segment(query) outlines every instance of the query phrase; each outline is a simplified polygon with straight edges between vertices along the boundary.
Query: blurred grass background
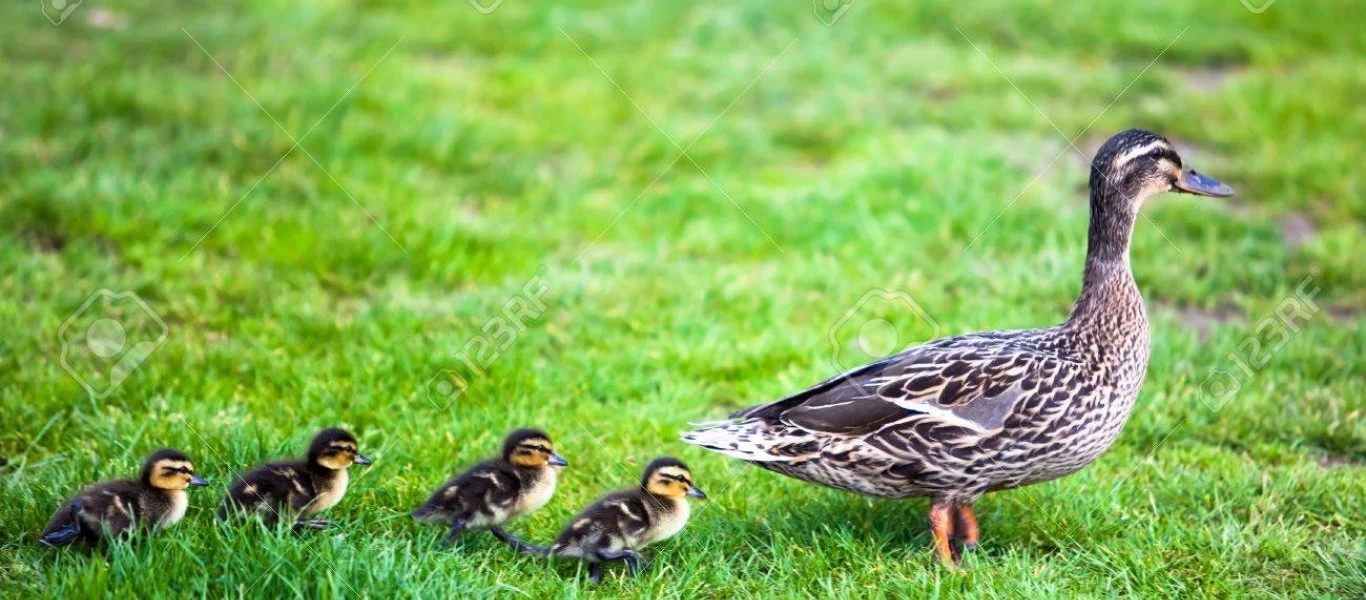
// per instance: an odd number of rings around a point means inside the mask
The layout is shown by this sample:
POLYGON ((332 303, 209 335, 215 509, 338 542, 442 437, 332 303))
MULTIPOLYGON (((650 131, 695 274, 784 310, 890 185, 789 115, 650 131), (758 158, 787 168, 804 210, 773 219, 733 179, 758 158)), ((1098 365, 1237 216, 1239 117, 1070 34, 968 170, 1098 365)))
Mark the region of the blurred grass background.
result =
MULTIPOLYGON (((31 2, 8 4, 0 32, 0 368, 1 595, 283 596, 589 595, 576 567, 513 556, 478 536, 447 550, 439 530, 415 527, 405 513, 450 473, 494 452, 504 431, 523 424, 547 427, 572 465, 553 504, 513 528, 531 539, 547 540, 573 512, 607 489, 629 485, 652 455, 679 454, 712 496, 680 538, 651 550, 652 570, 637 580, 610 579, 594 596, 701 597, 793 595, 1361 597, 1366 594, 1366 428, 1363 421, 1366 286, 1362 157, 1366 152, 1366 17, 1349 2, 1278 2, 1256 15, 1239 0, 1081 5, 1034 0, 989 3, 856 1, 834 19, 823 3, 503 2, 486 15, 467 2, 252 2, 219 5, 85 0, 57 27, 31 2), (1133 264, 1153 322, 1153 355, 1143 394, 1117 446, 1085 472, 1048 484, 990 496, 979 505, 985 544, 961 575, 935 567, 927 551, 923 501, 872 502, 763 473, 676 442, 687 423, 797 390, 836 371, 831 331, 870 288, 908 292, 944 333, 1047 325, 1064 318, 1078 288, 1085 241, 1085 157, 1110 134, 1135 125, 1159 131, 1181 144, 1186 161, 1239 190, 1231 201, 1164 196, 1147 203, 1134 238, 1133 264), (306 538, 216 527, 210 513, 234 471, 272 456, 298 454, 318 427, 352 427, 375 462, 331 515, 337 527, 306 538), (35 543, 51 511, 82 484, 133 473, 144 454, 164 444, 185 449, 215 486, 194 494, 188 518, 168 534, 101 552, 56 552, 35 543), (135 291, 170 328, 166 342, 110 397, 93 401, 59 363, 61 324, 100 288, 135 291), (544 277, 546 307, 481 376, 460 369, 457 355, 536 276, 544 277), (1265 325, 1306 278, 1316 290, 1313 317, 1274 349, 1265 325), (1235 372, 1241 386, 1221 408, 1200 391, 1212 372, 1235 372), (470 385, 451 405, 431 384, 452 368, 470 385), (1234 366, 1251 351, 1270 360, 1250 374, 1234 366)), ((915 314, 882 313, 907 332, 924 326, 915 314)))

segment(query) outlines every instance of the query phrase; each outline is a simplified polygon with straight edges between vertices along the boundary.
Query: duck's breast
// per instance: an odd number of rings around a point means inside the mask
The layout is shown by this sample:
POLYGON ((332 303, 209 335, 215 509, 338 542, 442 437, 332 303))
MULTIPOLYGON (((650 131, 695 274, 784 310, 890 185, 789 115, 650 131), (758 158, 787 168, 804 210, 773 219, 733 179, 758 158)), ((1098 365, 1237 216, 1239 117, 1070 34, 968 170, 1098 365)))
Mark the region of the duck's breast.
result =
POLYGON ((687 523, 690 517, 690 505, 686 500, 681 499, 674 501, 672 506, 658 510, 652 515, 655 520, 653 527, 646 531, 638 543, 638 547, 643 547, 672 537, 680 532, 687 523))
POLYGON ((512 509, 513 516, 517 516, 536 511, 545 506, 551 499, 555 491, 557 483, 557 471, 554 467, 546 466, 541 471, 536 478, 528 483, 528 488, 521 496, 512 509))
POLYGON ((188 505, 188 495, 185 490, 174 490, 168 492, 169 500, 169 505, 166 512, 157 523, 157 528, 162 528, 169 527, 176 524, 183 518, 187 511, 188 505))
POLYGON ((311 514, 324 511, 338 504, 345 495, 349 482, 348 469, 341 469, 336 471, 329 482, 324 482, 323 488, 309 505, 305 512, 311 514))

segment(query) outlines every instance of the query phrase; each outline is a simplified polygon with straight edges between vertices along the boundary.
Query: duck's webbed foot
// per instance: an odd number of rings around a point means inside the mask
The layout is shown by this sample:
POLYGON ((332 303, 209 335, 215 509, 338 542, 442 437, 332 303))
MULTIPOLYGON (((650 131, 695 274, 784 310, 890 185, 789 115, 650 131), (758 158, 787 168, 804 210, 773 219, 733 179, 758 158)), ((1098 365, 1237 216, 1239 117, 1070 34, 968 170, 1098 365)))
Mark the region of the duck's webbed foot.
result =
POLYGON ((935 552, 938 559, 944 564, 955 567, 961 562, 963 553, 976 550, 979 542, 978 522, 975 513, 970 505, 956 505, 946 502, 935 501, 931 505, 929 517, 935 552))
POLYGON ((509 533, 501 527, 492 527, 489 530, 495 537, 509 546, 515 551, 522 552, 538 556, 543 556, 548 553, 549 548, 545 546, 537 546, 524 541, 509 533))
POLYGON ((963 553, 975 551, 978 546, 979 540, 978 521, 971 505, 961 505, 954 509, 953 543, 952 548, 955 561, 961 561, 963 553))
POLYGON ((591 583, 595 585, 601 582, 603 575, 603 564, 600 562, 589 562, 589 579, 591 583))
POLYGON ((324 519, 302 519, 295 522, 293 526, 294 532, 298 533, 307 530, 317 530, 324 529, 331 525, 331 521, 324 519))
POLYGON ((597 556, 604 561, 621 561, 625 563, 629 575, 634 576, 643 571, 649 564, 640 553, 632 549, 627 548, 620 550, 600 550, 596 552, 597 556))
POLYGON ((951 567, 957 567, 957 556, 953 549, 951 541, 954 535, 954 509, 952 505, 936 501, 931 504, 929 515, 929 521, 935 553, 940 562, 951 567))

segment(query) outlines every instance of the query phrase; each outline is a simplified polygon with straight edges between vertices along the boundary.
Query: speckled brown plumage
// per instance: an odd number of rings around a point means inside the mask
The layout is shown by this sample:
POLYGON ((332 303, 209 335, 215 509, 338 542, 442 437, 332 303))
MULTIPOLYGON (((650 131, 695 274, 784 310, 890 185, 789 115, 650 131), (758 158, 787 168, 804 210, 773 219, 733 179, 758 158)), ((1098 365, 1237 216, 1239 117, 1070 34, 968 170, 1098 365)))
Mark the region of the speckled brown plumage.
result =
MULTIPOLYGON (((787 398, 737 411, 726 421, 705 425, 683 437, 687 441, 805 481, 883 498, 932 497, 932 520, 938 541, 957 521, 977 526, 969 507, 986 492, 1047 481, 1080 470, 1107 449, 1122 430, 1144 379, 1149 355, 1149 328, 1142 298, 1129 267, 1129 241, 1140 206, 1147 197, 1173 189, 1206 195, 1230 195, 1232 190, 1207 177, 1185 170, 1169 141, 1151 132, 1129 129, 1105 142, 1092 162, 1090 182, 1090 227, 1082 290, 1069 318, 1059 325, 1041 329, 976 333, 936 340, 832 378, 787 398)), ((949 551, 936 542, 942 557, 949 551)))
POLYGON ((682 530, 690 518, 691 511, 685 496, 701 498, 707 497, 695 484, 688 466, 674 457, 659 457, 645 468, 639 487, 620 491, 604 496, 577 515, 561 532, 549 549, 549 554, 557 557, 581 559, 589 563, 590 579, 595 583, 601 580, 603 563, 623 561, 632 576, 645 567, 645 561, 639 550, 674 536, 682 530))
POLYGON ((548 434, 536 429, 518 429, 505 437, 501 457, 477 464, 445 482, 430 495, 426 502, 412 513, 415 520, 425 524, 438 524, 448 527, 452 542, 468 529, 486 529, 516 550, 538 553, 545 552, 543 548, 523 542, 502 528, 505 523, 540 509, 551 499, 556 487, 559 471, 569 463, 556 452, 548 434))
POLYGON ((282 521, 291 522, 294 529, 321 528, 328 526, 327 520, 309 518, 338 504, 349 487, 349 467, 354 464, 369 465, 371 461, 358 453, 358 442, 352 434, 338 427, 321 430, 311 441, 305 460, 284 460, 268 462, 244 473, 232 483, 220 506, 219 517, 225 519, 240 515, 256 515, 269 527, 282 521))
POLYGON ((162 449, 152 454, 144 461, 139 479, 106 481, 86 487, 57 510, 39 539, 48 545, 59 546, 79 541, 94 545, 107 537, 120 537, 128 535, 139 529, 150 530, 166 528, 176 524, 183 518, 188 507, 187 487, 208 485, 206 481, 196 476, 189 458, 178 450, 162 449))

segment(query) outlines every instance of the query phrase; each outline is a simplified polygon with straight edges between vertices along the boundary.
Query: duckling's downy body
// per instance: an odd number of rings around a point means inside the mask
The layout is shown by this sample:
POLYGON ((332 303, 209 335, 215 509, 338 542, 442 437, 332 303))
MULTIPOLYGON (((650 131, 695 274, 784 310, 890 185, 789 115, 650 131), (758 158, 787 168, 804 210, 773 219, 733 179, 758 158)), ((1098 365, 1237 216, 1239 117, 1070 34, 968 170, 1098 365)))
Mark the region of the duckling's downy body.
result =
POLYGON ((686 465, 677 459, 665 457, 654 460, 645 470, 640 487, 616 492, 603 497, 579 514, 559 535, 548 551, 553 556, 582 559, 590 563, 590 577, 595 583, 601 580, 603 562, 623 561, 632 575, 644 567, 644 559, 637 551, 676 535, 684 528, 691 515, 690 507, 684 496, 707 497, 693 484, 691 472, 686 465))
POLYGON ((1130 270, 1129 241, 1141 203, 1150 196, 1173 189, 1208 196, 1231 196, 1232 191, 1213 179, 1182 168, 1182 162, 1169 141, 1148 131, 1128 130, 1106 141, 1091 164, 1091 220, 1082 290, 1069 319, 1060 325, 1042 329, 978 333, 936 340, 835 377, 785 399, 740 410, 726 420, 684 435, 684 440, 798 479, 883 498, 932 497, 930 517, 937 552, 942 560, 955 561, 960 547, 950 545, 951 536, 966 550, 976 546, 978 534, 972 503, 990 491, 1047 481, 1077 471, 1096 459, 1118 436, 1140 390, 1149 357, 1149 330, 1143 300, 1130 270))
POLYGON ((319 432, 311 441, 306 460, 285 460, 266 463, 242 475, 231 486, 220 507, 219 516, 224 519, 236 514, 257 514, 270 527, 283 519, 294 520, 296 528, 307 527, 317 528, 327 526, 327 521, 309 518, 338 504, 345 494, 349 484, 348 468, 353 464, 370 465, 370 460, 359 454, 357 440, 343 429, 331 428, 319 432))
POLYGON ((522 542, 501 528, 507 522, 540 509, 552 498, 556 487, 559 469, 569 464, 556 453, 549 437, 541 430, 521 429, 511 433, 505 440, 500 458, 482 462, 446 482, 435 491, 424 504, 413 512, 414 519, 423 524, 439 524, 449 527, 452 541, 467 529, 485 529, 515 549, 536 552, 544 550, 522 542))
POLYGON ((117 537, 129 534, 139 528, 155 530, 173 526, 182 519, 188 507, 187 487, 204 486, 208 483, 195 475, 192 463, 187 456, 177 450, 161 449, 144 460, 139 480, 118 480, 98 483, 84 488, 78 495, 64 503, 53 516, 40 538, 42 542, 55 546, 80 541, 93 544, 105 537, 117 537))

